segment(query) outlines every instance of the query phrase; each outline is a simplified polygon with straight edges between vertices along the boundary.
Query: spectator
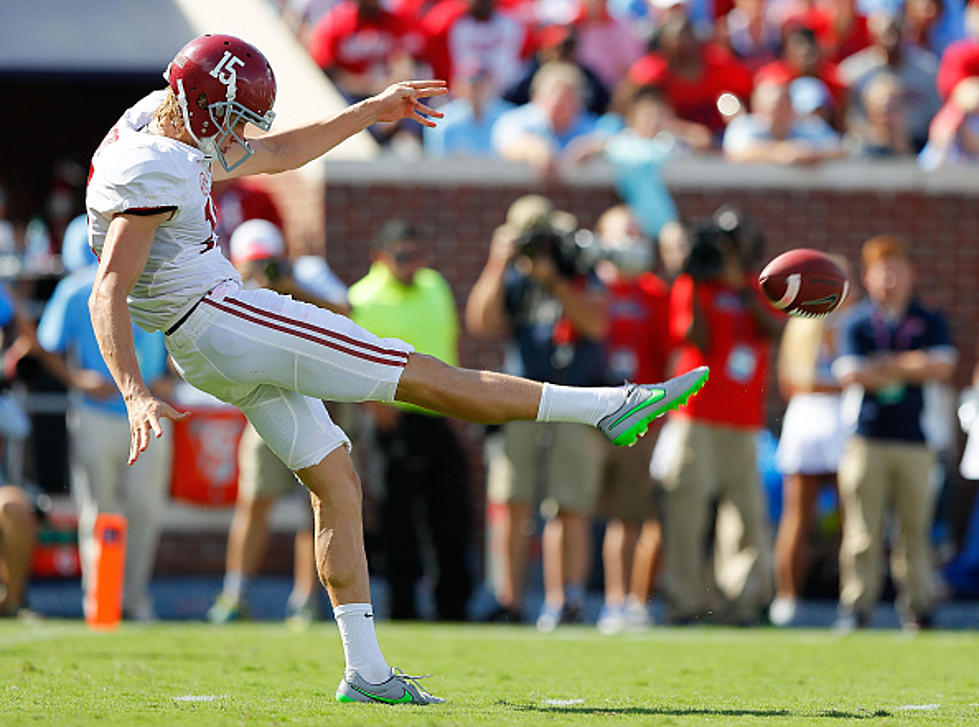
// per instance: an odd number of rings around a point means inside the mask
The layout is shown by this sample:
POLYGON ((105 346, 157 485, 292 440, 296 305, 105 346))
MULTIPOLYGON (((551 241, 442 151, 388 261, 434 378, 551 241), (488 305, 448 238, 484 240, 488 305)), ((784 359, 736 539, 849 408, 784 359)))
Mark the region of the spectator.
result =
POLYGON ((938 92, 943 100, 948 99, 958 84, 965 78, 979 76, 979 4, 970 1, 965 8, 964 27, 968 35, 948 46, 942 54, 937 75, 938 92))
MULTIPOLYGON (((470 572, 471 511, 466 457, 449 419, 413 405, 366 404, 374 424, 375 439, 383 461, 383 495, 379 504, 381 537, 390 592, 390 616, 395 619, 417 619, 419 615, 415 598, 417 582, 425 574, 422 533, 428 532, 435 557, 436 572, 427 574, 434 583, 434 601, 439 620, 463 621, 466 617, 466 606, 472 587, 470 572)), ((458 321, 452 291, 440 273, 424 265, 427 256, 423 239, 413 227, 400 220, 390 220, 378 235, 369 273, 351 287, 352 318, 382 338, 397 332, 419 352, 431 354, 454 365, 458 360, 458 321)))
MULTIPOLYGON (((605 580, 605 603, 597 625, 602 633, 616 633, 628 628, 649 625, 648 603, 658 571, 661 537, 659 522, 654 513, 653 487, 648 465, 656 438, 648 435, 630 449, 606 447, 602 455, 602 482, 595 513, 607 520, 602 551, 605 580)), ((641 383, 652 383, 664 379, 669 351, 667 338, 662 333, 668 326, 668 287, 651 272, 653 259, 652 242, 644 236, 637 219, 625 204, 605 210, 596 225, 595 232, 608 257, 595 269, 609 292, 608 334, 605 339, 606 379, 611 384, 625 380, 641 383)))
POLYGON ((776 597, 769 610, 769 618, 775 626, 793 625, 797 617, 797 607, 807 571, 807 546, 811 531, 816 499, 822 487, 830 482, 834 485, 846 434, 841 411, 840 396, 841 388, 830 368, 838 350, 837 338, 844 314, 836 311, 829 318, 813 319, 791 318, 785 327, 779 349, 777 372, 780 392, 788 403, 775 456, 778 469, 782 476, 782 509, 775 544, 775 569, 776 597))
MULTIPOLYGON (((242 434, 238 447, 239 476, 237 498, 228 537, 225 562, 226 567, 222 591, 206 614, 212 623, 225 623, 249 617, 249 587, 260 566, 267 542, 267 518, 276 499, 285 494, 302 491, 301 483, 262 440, 252 425, 248 424, 242 434)), ((246 287, 265 287, 289 294, 297 299, 341 313, 349 312, 343 285, 322 290, 320 285, 310 285, 309 277, 301 273, 311 266, 290 265, 286 256, 284 241, 278 227, 266 219, 251 219, 239 225, 230 236, 230 256, 246 287)), ((306 626, 318 617, 318 582, 314 556, 312 511, 304 511, 305 524, 296 532, 294 548, 293 587, 286 604, 286 620, 297 627, 306 626)))
POLYGON ((824 57, 831 62, 837 63, 845 58, 866 48, 870 43, 866 17, 857 10, 857 0, 818 0, 808 5, 800 14, 787 17, 784 24, 788 27, 803 27, 812 30, 824 57))
POLYGON ((753 73, 763 66, 776 60, 781 41, 781 31, 771 5, 763 0, 734 0, 734 8, 724 16, 719 26, 719 35, 725 44, 746 66, 753 73))
POLYGON ((702 42, 697 39, 691 21, 683 15, 674 15, 667 18, 658 35, 658 50, 647 54, 631 67, 627 79, 616 93, 617 101, 628 97, 636 87, 651 85, 660 88, 679 118, 707 126, 714 134, 720 134, 725 126, 718 108, 718 99, 728 92, 743 101, 750 96, 752 87, 751 72, 727 50, 717 45, 702 42))
POLYGON ((412 51, 405 43, 406 30, 401 20, 382 6, 379 0, 344 0, 321 17, 311 32, 309 43, 309 50, 314 60, 327 74, 348 101, 358 101, 377 93, 391 83, 411 77, 413 68, 412 51))
POLYGON ((29 577, 37 523, 33 507, 26 493, 18 487, 3 484, 0 488, 0 618, 29 617, 33 615, 26 608, 26 586, 29 577))
POLYGON ((968 23, 965 18, 965 9, 969 5, 957 0, 905 0, 903 3, 899 2, 893 10, 899 10, 903 7, 905 17, 904 36, 914 44, 940 56, 956 41, 960 40, 966 34, 968 23))
MULTIPOLYGON (((508 210, 507 223, 496 230, 486 264, 469 295, 466 310, 467 327, 476 336, 509 334, 505 368, 540 381, 587 386, 604 380, 602 343, 607 331, 605 294, 593 272, 580 273, 555 262, 561 238, 575 225, 554 210, 549 200, 535 195, 516 200, 508 210)), ((499 549, 494 554, 502 565, 501 581, 495 588, 503 619, 521 620, 523 586, 531 510, 539 475, 543 481, 544 500, 541 509, 547 520, 543 535, 545 602, 536 623, 543 631, 582 618, 589 549, 589 523, 600 478, 598 463, 605 444, 588 429, 573 423, 514 422, 502 426, 500 448, 489 455, 488 500, 500 507, 503 513, 491 542, 499 549)))
MULTIPOLYGON (((96 517, 103 512, 124 514, 128 522, 122 611, 124 619, 150 620, 155 617, 148 588, 156 556, 162 512, 168 493, 173 443, 168 422, 164 424, 164 437, 136 463, 129 466, 129 423, 126 406, 101 355, 92 326, 88 305, 98 263, 89 246, 86 226, 73 226, 64 243, 63 260, 69 274, 59 282, 45 307, 37 331, 45 363, 70 391, 68 418, 69 462, 72 495, 78 510, 79 541, 84 591, 91 589, 98 548, 93 536, 96 517)), ((133 325, 132 334, 142 375, 158 397, 170 397, 173 381, 167 374, 167 354, 162 333, 148 333, 133 325)))
POLYGON ((7 194, 4 188, 0 185, 0 255, 5 256, 19 256, 19 251, 14 226, 11 221, 7 218, 7 194))
POLYGON ((836 129, 842 128, 846 112, 846 88, 839 76, 838 66, 825 59, 812 30, 804 27, 797 27, 786 32, 783 42, 783 50, 781 59, 762 67, 755 75, 754 82, 756 86, 765 81, 788 84, 800 77, 812 77, 822 81, 831 93, 836 109, 836 115, 830 124, 836 129))
POLYGON ((864 114, 863 118, 853 118, 843 145, 851 155, 867 157, 887 157, 909 155, 914 151, 906 104, 906 97, 900 80, 889 73, 878 73, 865 87, 861 104, 864 114))
POLYGON ((918 156, 919 165, 924 169, 929 171, 944 167, 973 162, 979 158, 979 77, 970 77, 962 80, 956 87, 949 99, 934 117, 929 128, 929 140, 918 156))
POLYGON ((702 125, 678 119, 660 91, 645 86, 637 91, 626 109, 626 128, 603 143, 606 157, 613 167, 616 189, 638 217, 644 233, 653 240, 657 239, 664 225, 677 219, 677 212, 669 191, 662 177, 661 169, 669 160, 684 156, 690 149, 704 150, 712 144, 711 130, 702 125))
POLYGON ((941 105, 936 88, 936 77, 938 70, 938 59, 934 54, 903 39, 901 32, 901 15, 878 13, 869 18, 868 24, 874 44, 842 61, 839 67, 840 77, 849 86, 849 106, 852 113, 867 116, 868 112, 864 103, 864 95, 870 82, 883 72, 897 77, 904 95, 902 107, 907 110, 915 148, 920 149, 926 141, 930 121, 941 105))
POLYGON ((530 102, 502 114, 492 129, 492 142, 494 147, 504 158, 526 162, 543 174, 553 174, 572 142, 594 132, 596 118, 582 109, 583 78, 577 67, 564 63, 553 63, 539 69, 532 82, 530 102))
POLYGON ((886 513, 892 507, 898 529, 891 553, 891 572, 898 589, 897 607, 903 624, 910 629, 929 625, 936 598, 935 580, 929 536, 934 510, 934 499, 930 483, 936 455, 927 447, 920 420, 924 408, 923 385, 929 381, 946 382, 953 376, 957 354, 951 343, 944 317, 923 307, 915 298, 913 269, 907 244, 897 237, 882 235, 869 239, 862 247, 863 281, 869 298, 857 307, 842 329, 840 354, 833 365, 833 371, 844 386, 862 386, 863 392, 855 434, 847 443, 838 474, 844 517, 840 559, 841 586, 839 628, 846 629, 868 625, 879 597, 881 584, 880 564, 886 513))
POLYGON ((783 164, 807 164, 841 156, 840 139, 826 122, 814 115, 804 118, 797 117, 793 109, 788 87, 784 84, 773 81, 766 81, 759 84, 752 97, 752 113, 735 118, 728 127, 724 136, 723 147, 726 158, 740 162, 769 162, 783 164))
POLYGON ((685 225, 679 221, 673 221, 665 224, 660 230, 658 244, 660 270, 664 279, 671 283, 682 273, 686 261, 689 255, 691 244, 689 233, 685 225))
POLYGON ((574 55, 582 66, 592 69, 600 79, 605 88, 611 90, 625 75, 634 62, 644 54, 642 44, 631 26, 609 14, 606 0, 580 0, 572 25, 577 41, 574 55))
POLYGON ((518 106, 529 102, 532 82, 538 70, 545 65, 552 62, 561 62, 576 66, 582 75, 582 106, 589 112, 596 115, 602 115, 607 110, 610 98, 608 87, 604 83, 589 67, 576 58, 577 36, 573 26, 552 25, 544 28, 538 33, 538 50, 526 65, 525 70, 517 81, 504 92, 503 99, 518 106))
POLYGON ((693 403, 670 418, 668 425, 675 427, 676 449, 664 478, 664 550, 667 617, 673 623, 691 623, 713 609, 733 623, 756 623, 769 599, 770 551, 761 484, 757 466, 756 433, 763 426, 770 343, 779 330, 759 292, 749 283, 748 264, 755 257, 759 239, 739 213, 726 208, 695 230, 685 273, 674 282, 670 302, 670 332, 680 349, 675 368, 704 364, 711 366, 711 383, 693 403), (713 561, 716 586, 724 602, 712 603, 708 596, 711 590, 704 550, 714 501, 718 500, 713 561))
POLYGON ((428 155, 437 157, 452 156, 492 156, 494 152, 491 141, 492 128, 501 115, 512 108, 511 104, 498 98, 489 83, 489 72, 485 66, 475 65, 461 68, 453 84, 454 99, 440 109, 445 115, 437 127, 423 129, 425 150, 428 155))
POLYGON ((483 66, 489 70, 489 86, 493 94, 498 97, 518 79, 524 60, 531 51, 530 33, 519 22, 497 9, 495 0, 445 0, 427 13, 423 22, 423 28, 428 39, 427 56, 435 78, 455 79, 459 68, 483 66))

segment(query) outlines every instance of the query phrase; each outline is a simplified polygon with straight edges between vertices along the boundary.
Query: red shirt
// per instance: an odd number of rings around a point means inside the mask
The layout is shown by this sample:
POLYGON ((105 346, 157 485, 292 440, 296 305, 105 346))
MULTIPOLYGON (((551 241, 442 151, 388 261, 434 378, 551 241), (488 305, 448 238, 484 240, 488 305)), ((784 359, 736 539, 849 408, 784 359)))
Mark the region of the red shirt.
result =
POLYGON ((669 289, 654 273, 645 273, 633 281, 616 281, 607 285, 609 300, 608 306, 609 328, 605 343, 609 383, 619 384, 626 380, 637 383, 657 383, 665 379, 667 361, 671 348, 669 338, 669 289))
POLYGON ((710 379, 702 391, 676 412, 679 416, 722 425, 745 428, 761 428, 764 424, 765 391, 768 381, 770 343, 743 304, 738 294, 724 283, 702 282, 694 286, 693 279, 683 274, 674 282, 670 299, 670 334, 680 352, 675 366, 678 373, 703 365, 710 366, 710 379), (684 340, 693 319, 693 299, 695 289, 698 303, 709 330, 708 347, 705 352, 684 340))
POLYGON ((942 55, 937 76, 937 85, 939 93, 942 99, 946 99, 958 83, 966 77, 979 76, 979 43, 971 39, 962 39, 950 44, 942 55))
POLYGON ((309 40, 309 50, 315 62, 323 69, 339 68, 355 74, 363 74, 375 66, 385 64, 394 52, 405 50, 403 39, 407 31, 399 17, 381 8, 371 16, 360 15, 356 2, 345 0, 327 13, 314 27, 309 40))
POLYGON ((832 7, 814 6, 799 14, 788 18, 784 25, 799 25, 811 29, 815 35, 818 44, 826 53, 828 61, 837 62, 871 45, 871 40, 866 18, 857 14, 845 35, 840 36, 834 23, 834 13, 832 7))
POLYGON ((670 69, 667 59, 658 53, 651 53, 638 60, 629 71, 629 79, 638 86, 651 85, 659 87, 666 96, 679 118, 707 125, 714 131, 722 131, 724 123, 717 109, 717 99, 723 93, 730 92, 744 101, 750 96, 753 86, 751 74, 747 67, 725 49, 715 45, 704 45, 703 50, 703 71, 697 78, 692 79, 681 77, 670 69))

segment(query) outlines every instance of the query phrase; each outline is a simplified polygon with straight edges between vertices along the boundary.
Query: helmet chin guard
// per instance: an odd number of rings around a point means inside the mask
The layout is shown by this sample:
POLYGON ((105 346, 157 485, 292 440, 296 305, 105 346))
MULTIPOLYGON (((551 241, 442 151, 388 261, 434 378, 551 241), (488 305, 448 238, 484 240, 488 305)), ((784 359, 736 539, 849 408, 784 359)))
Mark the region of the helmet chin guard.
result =
POLYGON ((255 153, 243 134, 243 122, 250 123, 265 131, 269 129, 275 116, 272 110, 276 91, 274 75, 268 61, 257 48, 233 36, 221 35, 204 35, 193 40, 179 51, 164 75, 176 96, 183 118, 185 128, 208 159, 217 160, 228 173, 241 165, 255 153), (242 156, 230 164, 222 149, 229 139, 242 148, 242 156))

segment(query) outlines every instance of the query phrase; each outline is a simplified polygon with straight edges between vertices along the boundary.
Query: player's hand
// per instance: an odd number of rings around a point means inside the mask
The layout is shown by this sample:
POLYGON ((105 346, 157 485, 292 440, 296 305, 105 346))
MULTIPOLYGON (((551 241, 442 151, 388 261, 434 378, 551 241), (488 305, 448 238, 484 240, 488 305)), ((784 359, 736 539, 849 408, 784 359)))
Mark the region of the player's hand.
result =
POLYGON ((132 465, 149 444, 151 435, 157 438, 162 437, 161 419, 168 418, 175 422, 184 420, 190 416, 190 412, 179 412, 165 402, 149 394, 145 394, 127 401, 127 407, 131 432, 131 443, 128 464, 132 465))
POLYGON ((375 122, 393 122, 404 118, 414 120, 427 127, 435 127, 436 123, 427 117, 442 118, 442 113, 423 104, 420 99, 448 94, 448 89, 445 80, 428 80, 424 81, 404 81, 393 84, 370 100, 374 107, 375 122))

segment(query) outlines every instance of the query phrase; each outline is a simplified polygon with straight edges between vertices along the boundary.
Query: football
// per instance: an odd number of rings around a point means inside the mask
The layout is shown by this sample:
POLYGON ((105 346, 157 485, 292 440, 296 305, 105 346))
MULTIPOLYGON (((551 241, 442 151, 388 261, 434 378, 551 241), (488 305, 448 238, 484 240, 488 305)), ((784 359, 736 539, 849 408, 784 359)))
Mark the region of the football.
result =
POLYGON ((841 266, 828 255, 818 250, 801 248, 783 253, 769 262, 759 275, 759 282, 762 290, 773 306, 791 315, 805 317, 821 317, 827 315, 837 308, 846 297, 849 287, 847 276, 841 266))

